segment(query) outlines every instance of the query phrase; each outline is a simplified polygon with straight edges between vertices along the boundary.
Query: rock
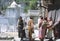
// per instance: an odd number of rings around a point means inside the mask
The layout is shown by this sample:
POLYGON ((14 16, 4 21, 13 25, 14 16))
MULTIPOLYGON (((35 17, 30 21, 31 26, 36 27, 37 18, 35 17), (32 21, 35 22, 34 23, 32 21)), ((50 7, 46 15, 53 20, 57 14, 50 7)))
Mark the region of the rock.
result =
POLYGON ((21 38, 16 37, 18 38, 16 38, 15 36, 14 41, 21 41, 21 38))
POLYGON ((60 41, 60 39, 55 40, 58 41, 60 41))

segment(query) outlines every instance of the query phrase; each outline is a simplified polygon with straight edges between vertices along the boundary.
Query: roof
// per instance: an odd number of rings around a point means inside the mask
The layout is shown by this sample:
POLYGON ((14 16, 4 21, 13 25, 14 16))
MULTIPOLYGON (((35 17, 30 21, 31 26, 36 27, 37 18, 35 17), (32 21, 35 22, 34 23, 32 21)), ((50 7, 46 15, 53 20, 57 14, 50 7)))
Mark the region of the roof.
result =
POLYGON ((16 8, 17 4, 14 0, 9 7, 8 5, 8 8, 16 8))

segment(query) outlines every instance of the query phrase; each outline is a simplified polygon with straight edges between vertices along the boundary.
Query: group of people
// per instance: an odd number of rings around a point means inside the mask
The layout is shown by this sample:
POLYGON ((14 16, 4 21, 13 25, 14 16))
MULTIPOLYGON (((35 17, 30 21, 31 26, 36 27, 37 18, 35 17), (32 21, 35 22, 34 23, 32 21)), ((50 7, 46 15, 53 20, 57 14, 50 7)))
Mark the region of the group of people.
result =
MULTIPOLYGON (((20 40, 23 40, 23 37, 27 37, 25 35, 24 23, 24 22, 21 16, 20 17, 18 21, 18 37, 22 39, 20 40)), ((28 37, 29 35, 29 40, 32 41, 33 41, 32 37, 32 33, 34 33, 34 29, 33 31, 34 25, 33 18, 31 16, 30 19, 28 22, 28 30, 29 34, 28 37)))
MULTIPOLYGON (((52 39, 53 26, 53 21, 51 17, 49 18, 45 17, 44 19, 41 15, 40 18, 38 22, 39 33, 38 36, 40 40, 40 41, 44 41, 45 36, 47 35, 47 38, 52 39)), ((29 19, 27 26, 28 24, 28 33, 29 39, 30 41, 34 41, 34 39, 32 37, 32 33, 34 33, 34 23, 33 18, 34 17, 30 16, 30 21, 29 19)), ((18 36, 22 38, 21 39, 22 41, 24 36, 25 38, 25 33, 23 20, 21 16, 19 19, 18 26, 18 36)))
POLYGON ((45 17, 44 20, 42 16, 40 16, 39 25, 39 39, 42 41, 43 41, 46 35, 47 35, 47 38, 51 39, 52 37, 52 33, 53 29, 52 24, 53 26, 53 21, 51 17, 49 18, 45 17))

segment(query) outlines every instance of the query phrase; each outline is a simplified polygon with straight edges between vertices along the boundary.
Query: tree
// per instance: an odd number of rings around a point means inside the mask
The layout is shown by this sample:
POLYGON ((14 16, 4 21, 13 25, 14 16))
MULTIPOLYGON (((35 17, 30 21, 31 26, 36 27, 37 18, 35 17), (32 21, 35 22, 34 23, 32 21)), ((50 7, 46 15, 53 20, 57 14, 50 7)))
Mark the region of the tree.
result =
POLYGON ((3 10, 4 10, 8 7, 6 6, 9 6, 12 1, 10 0, 0 0, 0 11, 3 10))
POLYGON ((31 0, 29 5, 29 9, 33 9, 33 10, 37 9, 37 0, 31 0))
POLYGON ((32 10, 36 10, 37 8, 37 1, 39 0, 15 0, 17 4, 18 3, 19 4, 20 3, 24 3, 26 5, 24 11, 27 12, 27 10, 32 9, 32 10))
POLYGON ((28 6, 29 9, 31 9, 35 10, 37 7, 37 0, 30 0, 26 1, 28 0, 23 1, 27 3, 26 6, 28 6))

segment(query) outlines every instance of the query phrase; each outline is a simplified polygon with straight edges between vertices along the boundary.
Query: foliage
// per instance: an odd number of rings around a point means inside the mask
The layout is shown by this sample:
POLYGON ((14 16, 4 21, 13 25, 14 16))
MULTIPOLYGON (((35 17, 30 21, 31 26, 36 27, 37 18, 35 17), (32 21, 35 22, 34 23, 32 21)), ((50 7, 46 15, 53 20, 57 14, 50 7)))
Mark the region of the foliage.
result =
POLYGON ((31 0, 27 1, 25 0, 26 4, 26 6, 24 10, 27 12, 27 10, 31 10, 29 9, 33 10, 36 10, 37 8, 37 0, 31 0))
POLYGON ((29 9, 28 6, 25 6, 24 11, 26 14, 28 9, 29 9))
MULTIPOLYGON (((37 0, 15 0, 17 4, 18 3, 24 3, 26 5, 24 10, 26 13, 28 9, 33 9, 33 10, 37 9, 37 0)), ((5 1, 4 0, 2 1, 4 1, 4 2, 0 8, 0 9, 4 10, 8 7, 6 6, 4 6, 5 1)), ((1 4, 2 2, 1 3, 2 0, 0 0, 1 4)), ((8 1, 7 0, 7 2, 8 2, 8 1)))
POLYGON ((1 6, 0 10, 6 10, 7 8, 7 6, 1 6))
POLYGON ((25 7, 24 11, 27 12, 27 10, 32 9, 32 10, 36 10, 37 8, 37 0, 14 0, 18 3, 25 3, 26 6, 25 7))
POLYGON ((34 9, 32 10, 36 9, 37 5, 37 0, 31 0, 29 5, 29 9, 34 9))
POLYGON ((19 3, 23 1, 24 0, 15 0, 17 4, 18 3, 19 3))
POLYGON ((8 3, 11 3, 11 0, 0 0, 0 10, 6 10, 7 8, 7 6, 11 5, 8 3))

